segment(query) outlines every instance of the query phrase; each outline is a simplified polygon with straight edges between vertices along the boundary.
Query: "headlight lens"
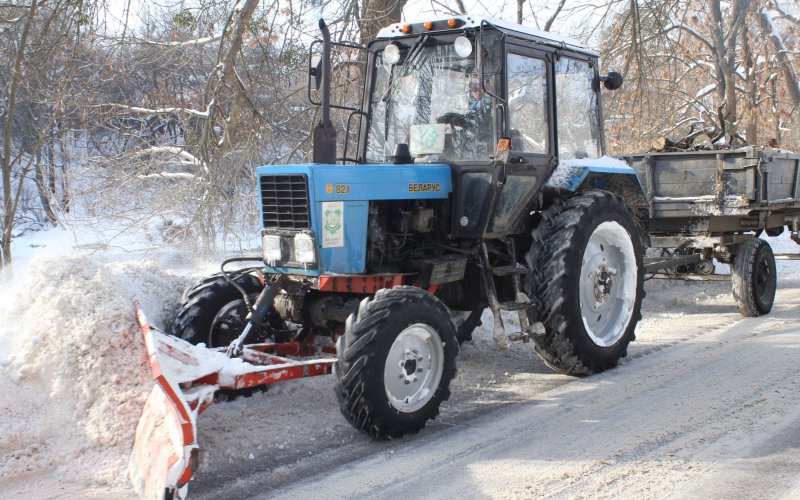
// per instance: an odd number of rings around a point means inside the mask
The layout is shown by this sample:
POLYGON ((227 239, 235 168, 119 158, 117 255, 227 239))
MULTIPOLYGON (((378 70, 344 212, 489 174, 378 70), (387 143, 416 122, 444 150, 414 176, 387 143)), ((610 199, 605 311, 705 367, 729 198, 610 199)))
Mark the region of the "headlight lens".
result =
POLYGON ((264 259, 269 265, 273 265, 283 260, 281 241, 280 236, 274 235, 265 235, 262 240, 264 259))
POLYGON ((389 65, 393 65, 399 62, 401 54, 398 46, 394 44, 389 44, 391 45, 386 46, 384 50, 383 57, 384 61, 389 65))
POLYGON ((307 264, 313 263, 315 260, 315 247, 313 238, 307 234, 300 233, 294 236, 294 252, 296 261, 300 263, 307 264))
POLYGON ((473 50, 473 46, 471 42, 468 38, 464 36, 460 36, 455 40, 454 45, 455 52, 461 57, 464 58, 468 57, 472 54, 473 50))

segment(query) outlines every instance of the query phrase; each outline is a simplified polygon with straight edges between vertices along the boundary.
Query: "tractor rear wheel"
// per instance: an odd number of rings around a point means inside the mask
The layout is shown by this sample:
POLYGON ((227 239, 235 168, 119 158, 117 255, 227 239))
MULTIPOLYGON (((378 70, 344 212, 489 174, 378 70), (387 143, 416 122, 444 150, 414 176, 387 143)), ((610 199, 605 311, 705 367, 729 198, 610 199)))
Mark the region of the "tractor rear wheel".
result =
POLYGON ((548 365, 560 372, 573 375, 586 375, 615 367, 619 359, 626 356, 629 343, 635 338, 634 331, 641 316, 640 310, 643 297, 642 252, 638 224, 623 200, 612 193, 601 191, 588 191, 560 204, 551 206, 541 214, 541 221, 532 234, 532 246, 526 257, 532 272, 527 282, 529 292, 538 297, 541 303, 540 317, 546 328, 545 336, 534 338, 536 350, 548 365))
POLYGON ((731 266, 732 292, 740 313, 747 317, 756 317, 769 313, 773 306, 777 285, 776 265, 773 251, 767 242, 759 238, 752 238, 741 245, 734 258, 731 266))
POLYGON ((423 290, 412 287, 403 286, 378 291, 373 298, 364 298, 356 312, 347 319, 345 333, 337 341, 337 360, 333 370, 336 382, 336 392, 342 414, 357 429, 375 439, 389 439, 416 432, 423 428, 427 421, 438 416, 440 403, 450 397, 449 385, 456 372, 455 360, 458 350, 455 330, 447 308, 440 300, 423 290))

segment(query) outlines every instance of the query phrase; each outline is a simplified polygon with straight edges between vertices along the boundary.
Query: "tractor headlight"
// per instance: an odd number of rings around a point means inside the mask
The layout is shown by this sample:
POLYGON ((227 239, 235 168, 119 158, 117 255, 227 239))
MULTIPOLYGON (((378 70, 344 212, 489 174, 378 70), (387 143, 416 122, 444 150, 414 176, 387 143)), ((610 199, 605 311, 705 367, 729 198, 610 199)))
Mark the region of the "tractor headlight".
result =
POLYGON ((283 260, 281 237, 277 235, 265 235, 262 241, 264 261, 270 265, 273 265, 283 260))
POLYGON ((314 239, 308 234, 300 233, 294 236, 294 252, 296 261, 303 264, 315 263, 315 248, 314 239))

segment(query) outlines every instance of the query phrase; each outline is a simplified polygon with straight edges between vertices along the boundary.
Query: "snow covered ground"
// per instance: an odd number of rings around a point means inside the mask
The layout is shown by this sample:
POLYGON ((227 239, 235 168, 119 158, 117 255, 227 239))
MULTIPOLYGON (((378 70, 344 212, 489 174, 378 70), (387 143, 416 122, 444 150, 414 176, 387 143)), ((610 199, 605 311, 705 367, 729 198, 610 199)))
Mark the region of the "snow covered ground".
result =
MULTIPOLYGON (((418 435, 391 443, 373 443, 350 427, 339 414, 329 377, 288 382, 249 398, 213 405, 200 417, 201 464, 189 491, 198 498, 319 495, 352 497, 408 493, 421 497, 656 496, 797 496, 797 449, 800 445, 800 387, 794 376, 800 332, 800 261, 778 261, 779 289, 774 312, 763 318, 743 319, 738 313, 727 282, 647 281, 643 315, 628 358, 614 371, 580 380, 554 373, 538 359, 530 345, 514 344, 508 352, 495 349, 488 312, 473 341, 462 346, 452 398, 443 405, 441 416, 418 435)), ((150 383, 129 299, 139 297, 152 323, 168 323, 182 289, 195 277, 214 272, 213 262, 199 262, 176 250, 121 245, 129 250, 94 246, 61 231, 48 231, 17 242, 17 279, 0 290, 0 491, 9 498, 132 497, 125 471, 136 421, 150 383)), ((800 248, 785 236, 771 242, 777 252, 798 252, 800 248)))

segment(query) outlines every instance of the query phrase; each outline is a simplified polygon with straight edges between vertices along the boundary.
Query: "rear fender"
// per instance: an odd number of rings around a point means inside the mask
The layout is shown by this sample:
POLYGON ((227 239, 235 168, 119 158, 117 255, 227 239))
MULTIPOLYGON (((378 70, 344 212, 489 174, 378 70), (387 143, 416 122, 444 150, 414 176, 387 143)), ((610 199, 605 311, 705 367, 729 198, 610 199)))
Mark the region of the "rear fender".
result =
POLYGON ((599 159, 590 159, 568 160, 560 162, 548 181, 545 187, 576 193, 592 189, 598 189, 614 193, 623 199, 632 212, 642 230, 640 237, 642 242, 645 247, 649 246, 649 205, 643 188, 635 170, 626 163, 618 159, 609 157, 604 157, 599 159))

